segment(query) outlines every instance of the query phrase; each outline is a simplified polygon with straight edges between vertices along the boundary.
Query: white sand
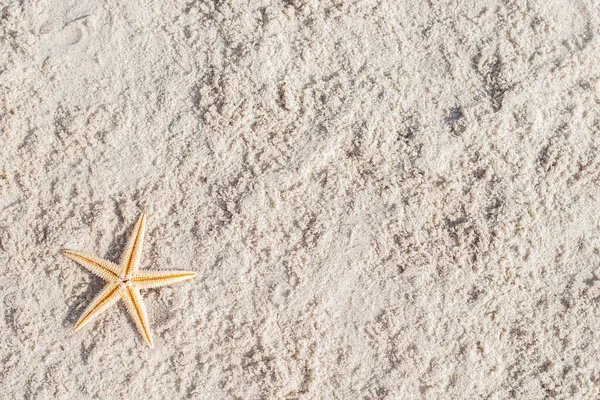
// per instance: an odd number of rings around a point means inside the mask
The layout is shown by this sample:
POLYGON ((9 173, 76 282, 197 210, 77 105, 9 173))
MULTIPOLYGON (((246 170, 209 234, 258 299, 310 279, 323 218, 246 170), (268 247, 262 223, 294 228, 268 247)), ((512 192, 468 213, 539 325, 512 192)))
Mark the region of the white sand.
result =
POLYGON ((35 1, 1 1, 0 24, 0 383, 2 399, 234 399, 493 399, 598 398, 600 385, 600 1, 531 1, 365 2, 241 1, 35 1), (189 269, 199 273, 195 281, 144 292, 156 348, 147 348, 120 303, 76 334, 70 328, 104 283, 58 252, 65 246, 117 260, 131 228, 143 209, 150 215, 142 268, 189 269))

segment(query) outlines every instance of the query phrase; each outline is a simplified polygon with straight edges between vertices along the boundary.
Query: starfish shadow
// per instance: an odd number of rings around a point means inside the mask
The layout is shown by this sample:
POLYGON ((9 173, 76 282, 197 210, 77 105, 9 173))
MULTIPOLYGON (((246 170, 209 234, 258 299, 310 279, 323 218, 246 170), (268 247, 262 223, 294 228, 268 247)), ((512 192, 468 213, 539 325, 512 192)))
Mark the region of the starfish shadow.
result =
POLYGON ((113 239, 111 241, 107 252, 103 258, 111 261, 117 264, 120 262, 120 258, 122 253, 125 248, 129 234, 135 225, 135 222, 120 234, 115 233, 112 235, 113 239))
POLYGON ((89 303, 98 292, 104 287, 105 283, 102 279, 94 276, 90 273, 93 277, 83 293, 69 297, 67 301, 68 305, 68 309, 67 314, 63 320, 63 326, 73 326, 79 318, 89 303))

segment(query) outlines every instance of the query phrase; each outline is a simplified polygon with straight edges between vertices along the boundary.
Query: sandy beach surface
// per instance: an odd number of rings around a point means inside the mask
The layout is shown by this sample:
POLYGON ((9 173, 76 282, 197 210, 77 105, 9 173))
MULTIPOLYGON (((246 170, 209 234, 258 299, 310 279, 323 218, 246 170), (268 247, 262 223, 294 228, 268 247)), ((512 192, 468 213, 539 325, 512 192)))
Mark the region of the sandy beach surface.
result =
POLYGON ((600 1, 533 1, 181 1, 0 1, 0 399, 597 399, 600 395, 600 1), (141 268, 158 270, 179 269, 197 272, 195 280, 143 292, 156 346, 146 346, 121 302, 75 333, 71 327, 105 282, 59 253, 66 247, 117 261, 140 212, 149 214, 141 268))

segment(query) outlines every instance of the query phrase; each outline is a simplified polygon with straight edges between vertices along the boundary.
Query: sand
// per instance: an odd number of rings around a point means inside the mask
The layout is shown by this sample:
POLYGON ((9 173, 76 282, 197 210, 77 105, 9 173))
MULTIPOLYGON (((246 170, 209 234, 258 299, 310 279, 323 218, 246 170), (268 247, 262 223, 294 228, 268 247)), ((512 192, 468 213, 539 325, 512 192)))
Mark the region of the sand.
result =
POLYGON ((588 399, 600 396, 600 7, 598 1, 274 1, 2 1, 0 4, 0 397, 8 399, 588 399), (143 292, 155 341, 154 349, 146 347, 121 303, 76 333, 71 327, 104 282, 58 253, 63 248, 76 249, 117 261, 133 223, 144 209, 149 214, 142 268, 194 270, 196 280, 143 292))

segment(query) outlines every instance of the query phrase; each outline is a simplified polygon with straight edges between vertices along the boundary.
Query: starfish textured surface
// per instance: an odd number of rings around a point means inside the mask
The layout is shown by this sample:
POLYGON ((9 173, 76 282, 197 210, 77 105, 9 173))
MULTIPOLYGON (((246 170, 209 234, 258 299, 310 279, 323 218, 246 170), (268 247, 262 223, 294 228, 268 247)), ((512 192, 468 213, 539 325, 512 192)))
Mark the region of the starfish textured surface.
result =
POLYGON ((146 225, 146 214, 142 212, 129 238, 128 242, 118 265, 110 261, 94 256, 71 250, 63 250, 62 254, 78 263, 107 282, 103 290, 90 303, 74 326, 76 332, 109 307, 122 299, 139 332, 147 343, 152 346, 153 342, 149 327, 147 312, 140 294, 140 289, 160 287, 196 277, 196 272, 186 271, 138 271, 146 225))

